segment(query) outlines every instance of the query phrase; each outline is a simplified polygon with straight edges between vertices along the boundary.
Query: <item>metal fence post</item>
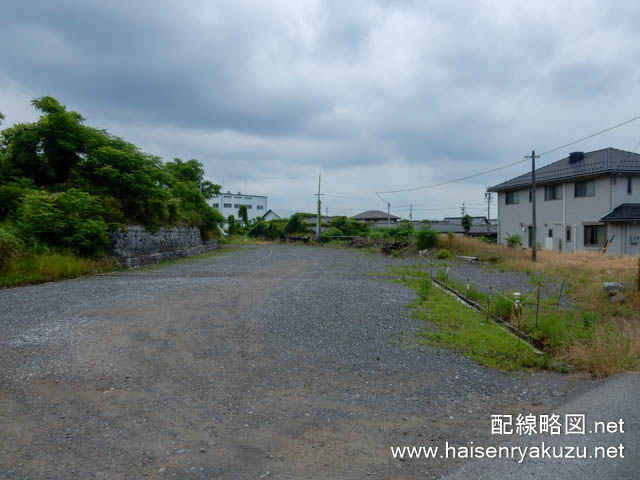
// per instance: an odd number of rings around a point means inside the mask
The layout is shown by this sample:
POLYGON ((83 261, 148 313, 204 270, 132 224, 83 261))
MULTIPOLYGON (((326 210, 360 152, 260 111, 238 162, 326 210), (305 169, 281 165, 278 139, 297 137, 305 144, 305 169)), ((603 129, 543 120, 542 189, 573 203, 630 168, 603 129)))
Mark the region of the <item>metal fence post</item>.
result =
POLYGON ((565 285, 565 281, 563 278, 562 282, 561 287, 559 292, 555 309, 557 310, 559 306, 560 300, 563 291, 564 283, 565 285))
POLYGON ((537 288, 537 292, 536 311, 536 321, 535 325, 537 329, 538 327, 538 320, 539 312, 540 292, 540 284, 538 284, 537 288))

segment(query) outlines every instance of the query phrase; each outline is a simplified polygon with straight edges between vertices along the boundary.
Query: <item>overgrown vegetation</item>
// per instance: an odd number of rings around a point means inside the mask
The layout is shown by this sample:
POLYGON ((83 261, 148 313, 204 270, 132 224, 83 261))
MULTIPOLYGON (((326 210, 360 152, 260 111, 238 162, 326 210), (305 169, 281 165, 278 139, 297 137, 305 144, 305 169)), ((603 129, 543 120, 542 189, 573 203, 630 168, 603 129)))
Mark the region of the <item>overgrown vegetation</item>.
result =
MULTIPOLYGON (((627 370, 640 371, 640 298, 635 287, 637 280, 638 260, 627 257, 617 257, 585 252, 568 254, 546 250, 538 250, 538 262, 532 262, 530 249, 510 248, 465 237, 441 236, 439 242, 455 255, 477 256, 480 260, 501 271, 510 270, 526 272, 530 276, 533 290, 537 285, 553 284, 557 289, 565 279, 564 295, 568 296, 570 306, 556 308, 557 298, 541 298, 537 321, 534 295, 525 300, 523 315, 517 322, 519 329, 541 344, 543 349, 557 359, 573 365, 598 377, 603 377, 627 370), (621 293, 623 297, 613 303, 603 289, 602 283, 607 281, 620 282, 626 286, 621 293)), ((512 303, 500 296, 494 295, 491 301, 491 312, 508 320, 512 313, 512 303)), ((473 299, 484 306, 488 303, 488 295, 474 290, 473 299)), ((448 284, 465 294, 466 286, 448 278, 448 284)), ((438 272, 439 279, 444 280, 444 272, 438 272)), ((501 292, 510 296, 512 292, 501 292)))
POLYGON ((540 369, 554 368, 554 362, 546 355, 539 355, 533 348, 492 321, 487 321, 486 317, 468 308, 433 285, 429 277, 412 269, 405 269, 406 284, 417 291, 419 297, 411 306, 416 318, 427 321, 437 327, 435 330, 425 329, 419 335, 420 341, 425 344, 445 347, 454 349, 486 366, 507 371, 533 368, 540 369))
POLYGON ((202 164, 196 160, 183 161, 178 158, 165 163, 158 157, 142 152, 136 146, 106 132, 86 125, 81 115, 68 110, 53 97, 45 96, 32 101, 33 106, 42 114, 36 122, 17 124, 0 132, 0 254, 0 274, 2 285, 50 280, 100 270, 105 262, 100 257, 107 242, 107 228, 119 228, 128 223, 142 224, 150 229, 181 224, 198 226, 205 240, 218 233, 224 218, 205 201, 219 191, 219 186, 203 180, 204 172, 202 164))

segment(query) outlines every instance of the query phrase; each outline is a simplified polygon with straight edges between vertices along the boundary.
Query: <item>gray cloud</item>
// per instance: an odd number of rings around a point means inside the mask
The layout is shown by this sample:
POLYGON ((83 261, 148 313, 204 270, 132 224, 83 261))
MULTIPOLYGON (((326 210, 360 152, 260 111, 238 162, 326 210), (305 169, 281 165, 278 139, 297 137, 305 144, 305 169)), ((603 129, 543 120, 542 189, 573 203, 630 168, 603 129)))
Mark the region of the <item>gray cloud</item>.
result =
MULTIPOLYGON (((163 157, 200 158, 212 179, 225 177, 229 187, 244 188, 244 177, 283 208, 313 208, 312 188, 319 171, 325 174, 331 192, 352 198, 327 197, 326 203, 343 210, 383 206, 372 191, 434 183, 514 161, 533 147, 544 150, 638 114, 634 100, 640 93, 637 28, 640 8, 635 1, 495 2, 327 1, 211 2, 139 1, 86 2, 27 0, 4 5, 0 23, 6 43, 0 51, 0 108, 7 116, 6 126, 28 115, 15 99, 51 94, 86 116, 90 124, 106 128, 163 157)), ((455 213, 462 199, 481 203, 484 186, 522 172, 516 168, 444 189, 393 195, 394 204, 431 203, 455 213)), ((608 146, 631 149, 640 138, 637 127, 631 126, 577 146, 586 150, 608 146)))

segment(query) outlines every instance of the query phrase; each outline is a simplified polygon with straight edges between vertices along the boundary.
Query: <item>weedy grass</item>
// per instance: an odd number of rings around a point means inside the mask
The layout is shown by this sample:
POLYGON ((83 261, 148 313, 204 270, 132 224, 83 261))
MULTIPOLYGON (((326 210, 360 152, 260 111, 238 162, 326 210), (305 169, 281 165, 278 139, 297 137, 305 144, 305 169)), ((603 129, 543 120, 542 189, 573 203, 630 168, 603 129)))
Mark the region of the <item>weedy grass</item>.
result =
POLYGON ((119 269, 118 263, 108 257, 101 257, 91 258, 78 256, 72 252, 44 250, 44 251, 28 250, 11 258, 0 273, 0 288, 4 288, 16 286, 41 283, 73 278, 81 276, 112 271, 119 269))
MULTIPOLYGON (((564 294, 570 298, 571 307, 555 309, 556 299, 542 297, 536 321, 535 303, 530 299, 525 305, 523 317, 518 320, 518 327, 545 346, 545 350, 558 360, 565 361, 600 378, 624 371, 640 371, 640 296, 634 287, 637 280, 638 258, 605 255, 595 252, 584 252, 569 254, 546 250, 538 250, 538 262, 531 262, 531 250, 486 243, 472 238, 462 237, 440 236, 440 245, 446 245, 454 254, 476 256, 502 272, 510 270, 527 272, 533 283, 545 283, 549 278, 555 281, 566 280, 564 294), (602 287, 604 281, 616 281, 627 285, 623 292, 625 297, 624 301, 612 303, 602 287)), ((492 298, 491 312, 505 319, 511 318, 512 303, 495 294, 492 298)), ((465 294, 465 287, 448 281, 460 292, 465 294)), ((480 294, 477 302, 483 304, 488 300, 480 294)), ((512 292, 501 292, 508 295, 512 292)))
POLYGON ((426 321, 437 327, 435 330, 425 327, 418 335, 420 343, 448 348, 459 351, 464 355, 486 366, 506 371, 529 369, 546 369, 555 368, 555 365, 547 355, 540 355, 529 345, 492 321, 487 321, 485 316, 475 312, 435 286, 426 275, 419 276, 415 270, 408 270, 405 283, 418 292, 418 299, 410 305, 414 318, 426 321))

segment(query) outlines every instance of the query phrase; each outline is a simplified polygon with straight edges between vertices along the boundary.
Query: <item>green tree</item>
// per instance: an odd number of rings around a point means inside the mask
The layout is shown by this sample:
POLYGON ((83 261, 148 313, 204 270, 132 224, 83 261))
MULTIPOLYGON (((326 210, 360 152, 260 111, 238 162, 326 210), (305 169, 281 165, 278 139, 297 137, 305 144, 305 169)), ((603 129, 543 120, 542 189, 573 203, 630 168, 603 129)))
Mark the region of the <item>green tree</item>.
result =
POLYGON ((49 96, 45 96, 32 100, 32 105, 43 114, 38 121, 30 124, 17 124, 3 131, 1 141, 5 149, 5 160, 8 164, 10 172, 16 176, 25 176, 33 179, 37 185, 51 185, 55 183, 63 183, 67 181, 72 170, 87 154, 87 128, 81 123, 85 120, 77 112, 69 111, 54 98, 49 96))
POLYGON ((300 233, 307 233, 308 229, 304 222, 305 215, 299 212, 292 215, 287 223, 285 227, 285 231, 287 234, 300 233))
POLYGON ((237 228, 235 219, 234 215, 229 215, 227 219, 227 223, 228 227, 227 230, 230 235, 237 233, 237 228))
POLYGON ((473 219, 472 218, 469 214, 465 214, 462 218, 461 220, 461 224, 465 232, 465 235, 468 235, 473 223, 473 219))
POLYGON ((247 227, 249 226, 248 213, 246 205, 240 205, 238 212, 239 216, 242 221, 244 226, 247 227))

